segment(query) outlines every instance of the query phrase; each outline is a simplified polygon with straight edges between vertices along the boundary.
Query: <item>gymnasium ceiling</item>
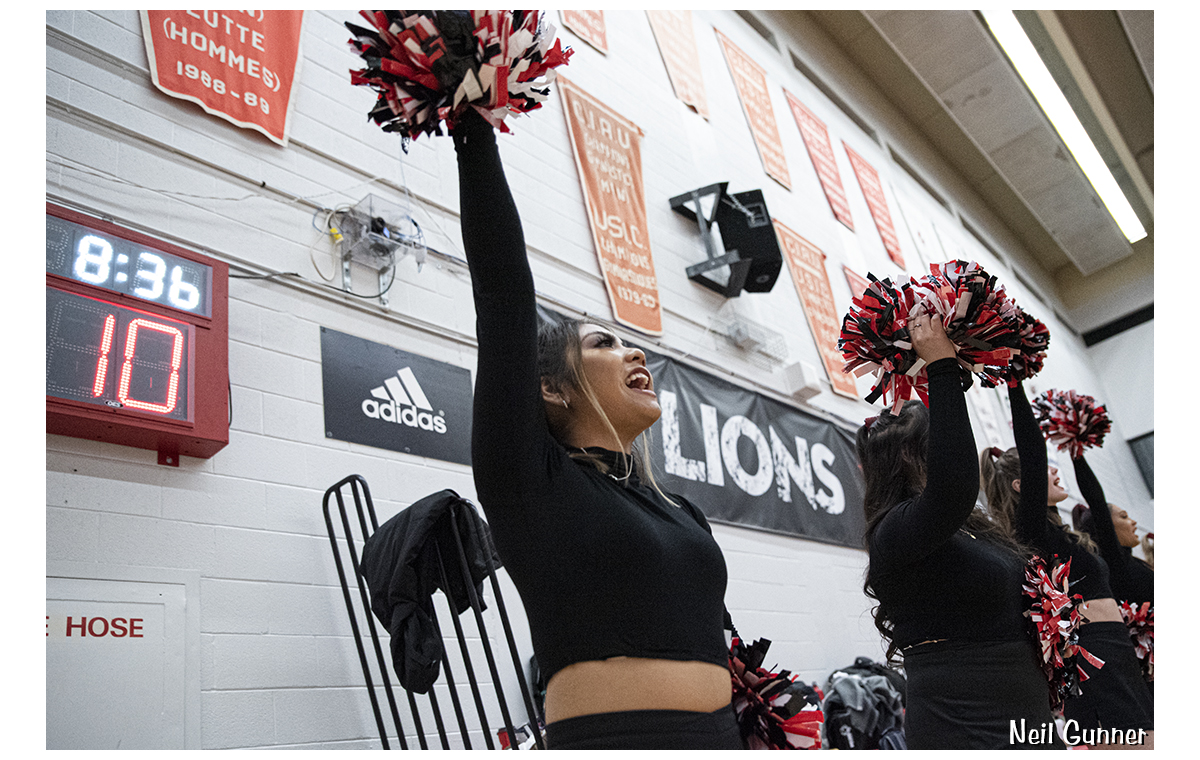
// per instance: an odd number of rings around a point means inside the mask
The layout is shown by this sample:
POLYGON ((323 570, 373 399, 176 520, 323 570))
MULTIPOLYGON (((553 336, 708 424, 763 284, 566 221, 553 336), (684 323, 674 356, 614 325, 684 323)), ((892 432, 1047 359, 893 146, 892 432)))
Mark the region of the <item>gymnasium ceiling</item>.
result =
POLYGON ((824 31, 978 194, 1050 277, 1067 322, 1083 334, 1152 314, 1154 229, 1153 206, 1153 11, 1026 11, 1016 14, 1120 184, 1148 234, 1131 247, 975 11, 787 11, 782 14, 794 23, 813 23, 824 31))

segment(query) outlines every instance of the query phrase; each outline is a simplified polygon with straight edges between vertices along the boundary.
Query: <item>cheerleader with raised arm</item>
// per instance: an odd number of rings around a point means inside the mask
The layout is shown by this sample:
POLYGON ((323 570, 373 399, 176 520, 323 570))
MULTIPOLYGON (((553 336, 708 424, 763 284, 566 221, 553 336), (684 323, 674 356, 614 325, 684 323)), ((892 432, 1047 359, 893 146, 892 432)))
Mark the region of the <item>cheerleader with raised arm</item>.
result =
POLYGON ((907 401, 896 415, 887 410, 857 431, 857 449, 864 477, 869 563, 865 591, 878 601, 875 623, 889 643, 889 658, 901 651, 907 678, 906 738, 909 749, 1042 749, 1061 745, 1053 732, 1048 683, 1038 664, 1035 643, 1028 633, 1022 589, 1027 558, 1007 533, 996 528, 976 506, 979 472, 956 351, 939 320, 917 313, 907 324, 915 351, 927 363, 928 409, 919 401, 907 401))
POLYGON ((1010 528, 1017 541, 1033 549, 1049 565, 1070 560, 1069 593, 1083 596, 1083 622, 1078 631, 1078 644, 1102 666, 1083 658, 1080 664, 1088 678, 1078 685, 1080 693, 1067 696, 1063 712, 1070 735, 1081 736, 1094 748, 1153 748, 1153 710, 1150 695, 1110 582, 1110 567, 1087 539, 1063 525, 1056 506, 1068 497, 1056 468, 1048 466, 1046 443, 1021 383, 1009 388, 1016 447, 1007 451, 985 450, 981 457, 982 482, 994 520, 1010 528), (1124 741, 1130 735, 1136 736, 1142 743, 1124 741))
POLYGON ((518 212, 505 177, 494 129, 509 112, 534 110, 549 93, 550 69, 567 61, 539 11, 363 11, 374 30, 348 25, 368 67, 353 77, 380 92, 371 118, 407 138, 440 131, 444 118, 457 154, 462 238, 473 286, 478 352, 472 431, 472 466, 478 496, 503 561, 525 605, 536 660, 546 680, 547 747, 554 749, 742 749, 741 735, 731 707, 732 686, 724 627, 725 561, 701 511, 681 497, 664 494, 653 482, 636 441, 662 414, 644 354, 603 325, 569 320, 552 328, 539 327, 534 285, 518 212))

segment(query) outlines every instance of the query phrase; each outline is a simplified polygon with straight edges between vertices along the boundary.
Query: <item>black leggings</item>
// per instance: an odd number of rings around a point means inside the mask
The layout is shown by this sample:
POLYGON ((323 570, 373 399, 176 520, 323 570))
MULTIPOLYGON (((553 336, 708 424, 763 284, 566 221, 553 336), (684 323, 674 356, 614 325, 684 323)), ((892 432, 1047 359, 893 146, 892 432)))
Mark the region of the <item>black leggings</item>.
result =
POLYGON ((553 722, 546 726, 547 749, 745 749, 731 705, 710 713, 704 713, 672 710, 642 710, 586 715, 553 722))

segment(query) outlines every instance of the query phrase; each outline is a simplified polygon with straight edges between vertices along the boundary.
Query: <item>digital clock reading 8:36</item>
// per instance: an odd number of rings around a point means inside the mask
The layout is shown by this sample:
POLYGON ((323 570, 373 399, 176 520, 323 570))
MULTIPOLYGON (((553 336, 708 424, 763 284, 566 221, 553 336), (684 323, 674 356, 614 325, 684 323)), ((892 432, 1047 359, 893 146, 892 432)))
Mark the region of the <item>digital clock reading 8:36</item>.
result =
POLYGON ((101 288, 206 317, 211 316, 211 266, 135 243, 47 214, 46 261, 48 272, 101 288))

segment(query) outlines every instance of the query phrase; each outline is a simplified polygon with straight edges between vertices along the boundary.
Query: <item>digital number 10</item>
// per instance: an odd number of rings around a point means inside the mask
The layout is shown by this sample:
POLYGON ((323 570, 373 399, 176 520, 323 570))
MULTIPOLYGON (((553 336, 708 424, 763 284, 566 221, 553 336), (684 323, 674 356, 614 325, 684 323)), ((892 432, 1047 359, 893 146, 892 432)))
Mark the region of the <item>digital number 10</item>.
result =
MULTIPOLYGON (((167 414, 173 412, 177 404, 180 368, 182 363, 184 343, 184 335, 178 328, 143 318, 136 318, 131 321, 126 329, 122 364, 117 389, 117 399, 122 405, 145 411, 167 414), (164 401, 160 403, 130 398, 129 393, 137 346, 139 330, 151 330, 165 334, 172 340, 171 357, 167 388, 164 401)), ((97 397, 103 395, 107 382, 109 363, 117 321, 115 315, 109 313, 105 319, 98 361, 93 383, 92 396, 97 397)))

